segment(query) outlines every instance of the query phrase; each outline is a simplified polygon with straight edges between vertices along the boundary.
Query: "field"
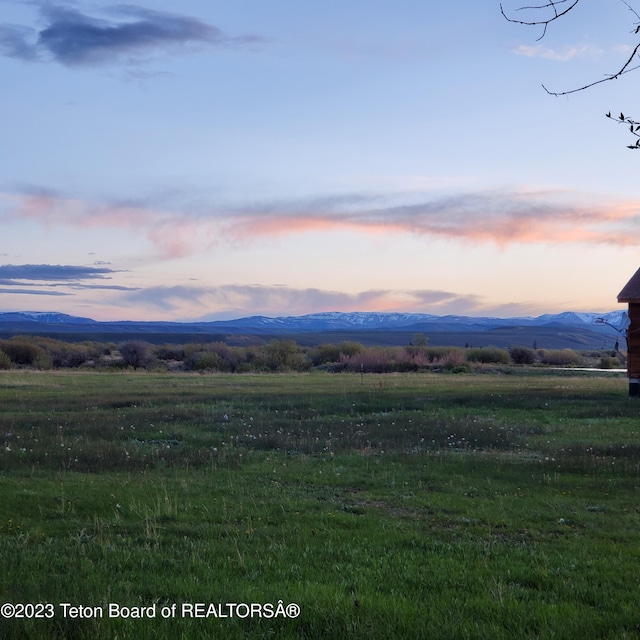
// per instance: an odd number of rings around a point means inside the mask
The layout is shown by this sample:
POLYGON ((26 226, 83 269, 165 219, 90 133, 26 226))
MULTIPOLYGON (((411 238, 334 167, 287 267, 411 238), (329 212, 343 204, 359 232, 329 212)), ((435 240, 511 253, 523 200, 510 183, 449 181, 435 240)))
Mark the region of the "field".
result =
POLYGON ((640 621, 640 400, 627 398, 627 380, 623 376, 516 370, 511 374, 320 374, 207 375, 136 372, 46 372, 13 370, 0 373, 0 606, 0 639, 348 638, 511 639, 639 638, 640 621))

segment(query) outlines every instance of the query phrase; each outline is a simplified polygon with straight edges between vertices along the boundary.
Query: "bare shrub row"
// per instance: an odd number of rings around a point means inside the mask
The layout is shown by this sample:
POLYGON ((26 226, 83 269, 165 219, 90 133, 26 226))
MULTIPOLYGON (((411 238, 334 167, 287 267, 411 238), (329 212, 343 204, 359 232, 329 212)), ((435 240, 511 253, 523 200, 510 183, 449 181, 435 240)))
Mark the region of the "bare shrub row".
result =
MULTIPOLYGON (((572 349, 555 350, 515 347, 508 349, 493 347, 471 348, 430 346, 426 344, 391 347, 366 346, 356 341, 323 344, 313 347, 304 347, 289 339, 276 339, 260 344, 234 346, 221 342, 155 345, 140 340, 128 341, 117 344, 93 342, 70 343, 55 339, 27 336, 17 336, 7 340, 0 340, 0 369, 27 367, 42 369, 75 368, 123 368, 207 372, 213 371, 238 373, 251 372, 306 371, 313 369, 369 373, 407 372, 425 370, 462 372, 480 368, 518 365, 579 366, 585 363, 585 357, 572 349)), ((607 368, 621 366, 614 354, 587 354, 593 362, 593 356, 600 356, 600 366, 607 368)))

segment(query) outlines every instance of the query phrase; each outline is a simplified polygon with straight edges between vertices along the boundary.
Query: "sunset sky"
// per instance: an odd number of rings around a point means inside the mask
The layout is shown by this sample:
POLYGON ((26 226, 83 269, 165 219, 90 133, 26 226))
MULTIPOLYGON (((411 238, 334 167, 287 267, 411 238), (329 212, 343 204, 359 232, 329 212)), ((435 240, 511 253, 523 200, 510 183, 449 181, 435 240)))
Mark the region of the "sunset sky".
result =
MULTIPOLYGON (((0 311, 56 311, 103 320, 211 320, 253 315, 298 315, 323 311, 402 311, 508 317, 574 310, 599 312, 619 309, 615 296, 640 265, 640 195, 637 177, 640 154, 625 147, 634 141, 627 128, 603 117, 637 108, 640 71, 566 97, 552 97, 543 90, 569 90, 616 72, 635 47, 637 18, 623 2, 583 3, 547 31, 506 22, 495 1, 426 2, 422 0, 220 0, 142 1, 131 4, 0 0, 0 119, 0 311)), ((520 1, 506 0, 505 11, 523 20, 520 1)))

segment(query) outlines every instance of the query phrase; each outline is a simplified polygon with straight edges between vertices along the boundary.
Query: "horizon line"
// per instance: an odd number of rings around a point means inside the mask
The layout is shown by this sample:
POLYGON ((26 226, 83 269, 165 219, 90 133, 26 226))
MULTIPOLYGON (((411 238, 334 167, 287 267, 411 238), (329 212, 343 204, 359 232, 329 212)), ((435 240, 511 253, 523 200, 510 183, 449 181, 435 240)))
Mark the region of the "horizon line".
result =
POLYGON ((592 316, 604 316, 618 312, 626 313, 626 309, 614 309, 607 311, 578 311, 570 310, 553 313, 549 312, 536 315, 525 315, 503 316, 448 313, 440 315, 422 311, 321 311, 295 315, 265 315, 260 313, 235 316, 227 318, 182 320, 132 320, 128 319, 112 320, 98 320, 89 316, 79 316, 68 313, 56 311, 37 311, 33 310, 11 311, 0 311, 0 316, 11 314, 34 315, 54 315, 87 320, 98 323, 113 324, 121 322, 171 324, 202 324, 234 322, 247 319, 260 318, 275 320, 293 318, 303 318, 312 316, 345 315, 388 316, 396 315, 413 316, 422 316, 434 318, 462 318, 508 320, 525 320, 536 319, 546 316, 557 316, 569 314, 592 316))

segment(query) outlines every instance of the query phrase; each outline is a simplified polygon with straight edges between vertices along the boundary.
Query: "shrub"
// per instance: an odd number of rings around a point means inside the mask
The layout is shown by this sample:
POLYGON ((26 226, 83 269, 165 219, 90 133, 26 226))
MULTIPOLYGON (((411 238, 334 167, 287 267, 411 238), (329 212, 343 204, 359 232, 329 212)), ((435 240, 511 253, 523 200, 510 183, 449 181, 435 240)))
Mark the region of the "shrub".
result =
POLYGON ((155 348, 155 356, 158 360, 169 361, 185 361, 185 346, 166 344, 155 348))
POLYGON ((13 364, 30 366, 36 363, 37 359, 42 354, 42 350, 36 345, 25 341, 17 340, 13 339, 0 343, 0 348, 10 359, 13 364))
POLYGON ((600 360, 599 364, 599 368, 604 369, 610 369, 616 367, 620 367, 621 365, 620 361, 616 358, 614 358, 610 355, 603 355, 600 360))
POLYGON ((430 363, 429 357, 422 348, 410 346, 406 348, 408 364, 406 370, 418 370, 427 368, 430 363))
POLYGON ((571 349, 565 349, 561 350, 543 350, 537 351, 543 364, 558 366, 563 366, 578 365, 582 363, 582 357, 577 353, 571 349))
POLYGON ((219 371, 223 369, 221 357, 218 354, 210 352, 201 352, 193 356, 190 361, 191 367, 194 371, 198 371, 215 370, 219 371))
POLYGON ((361 343, 353 341, 342 341, 338 346, 340 353, 347 356, 351 356, 363 353, 365 351, 365 347, 361 343))
POLYGON ((0 350, 0 370, 6 370, 11 368, 11 360, 7 354, 4 351, 0 350))
POLYGON ((435 360, 434 364, 445 370, 454 370, 457 374, 466 370, 465 364, 466 362, 466 358, 463 350, 459 348, 455 348, 447 351, 440 357, 435 360))
POLYGON ((466 357, 468 361, 483 363, 508 364, 511 362, 510 354, 507 350, 495 347, 484 347, 482 348, 471 348, 466 351, 466 357))
POLYGON ((423 355, 427 358, 430 363, 436 364, 444 358, 445 359, 452 353, 462 354, 463 358, 463 362, 465 360, 464 355, 464 350, 457 347, 424 347, 422 350, 423 355))
MULTIPOLYGON (((188 344, 181 348, 182 354, 182 358, 173 358, 184 360, 186 369, 190 370, 201 371, 208 369, 229 372, 236 372, 242 359, 241 350, 237 348, 233 348, 222 342, 215 342, 207 344, 188 344)), ((165 347, 161 354, 172 353, 165 347)))
POLYGON ((415 371, 430 364, 424 355, 420 354, 413 355, 410 351, 411 347, 368 347, 359 353, 348 356, 341 352, 338 363, 331 367, 331 371, 348 371, 368 373, 381 373, 415 371))
POLYGON ((97 358, 100 350, 94 345, 86 344, 71 344, 60 341, 49 340, 41 345, 48 353, 52 366, 56 368, 63 367, 79 367, 83 365, 93 358, 97 358))
POLYGON ((360 361, 361 368, 364 372, 377 373, 384 373, 393 371, 395 369, 393 355, 391 350, 378 347, 370 347, 354 358, 360 361))
POLYGON ((340 349, 337 345, 330 343, 326 344, 322 344, 318 346, 312 351, 311 361, 314 367, 329 363, 334 363, 340 361, 340 349))
POLYGON ((304 359, 296 342, 292 340, 280 339, 273 339, 264 348, 264 358, 266 369, 273 371, 300 370, 304 368, 304 359))
POLYGON ((37 369, 44 370, 48 370, 52 368, 52 361, 51 357, 49 353, 43 350, 42 349, 36 358, 33 364, 37 369))
POLYGON ((151 361, 151 356, 150 345, 147 343, 139 341, 130 341, 119 344, 119 350, 123 363, 127 366, 131 366, 135 369, 146 367, 151 361))
POLYGON ((514 364, 525 365, 530 365, 536 362, 536 352, 532 349, 524 347, 513 347, 509 353, 511 358, 514 364))
POLYGON ((223 342, 214 342, 209 345, 208 350, 219 358, 220 364, 220 369, 224 371, 230 371, 235 372, 242 358, 240 349, 231 347, 223 342))

